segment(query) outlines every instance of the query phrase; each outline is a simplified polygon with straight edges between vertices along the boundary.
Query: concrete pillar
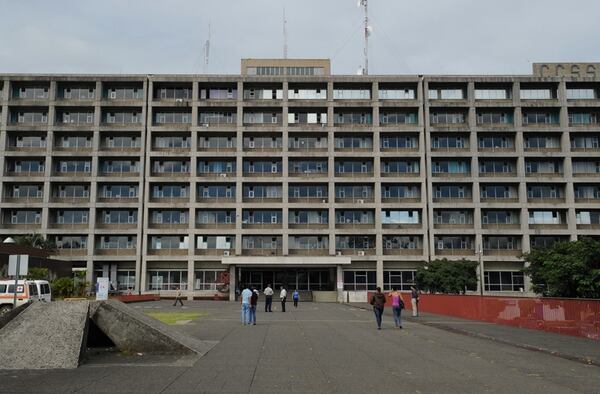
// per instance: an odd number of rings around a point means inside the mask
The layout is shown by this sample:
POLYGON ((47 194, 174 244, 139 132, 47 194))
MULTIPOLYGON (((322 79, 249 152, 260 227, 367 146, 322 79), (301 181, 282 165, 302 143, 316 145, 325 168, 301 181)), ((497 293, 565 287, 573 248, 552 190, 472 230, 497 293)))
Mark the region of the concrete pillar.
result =
POLYGON ((229 266, 230 280, 230 289, 229 300, 231 301, 235 301, 236 279, 236 266, 233 264, 229 266))
POLYGON ((343 270, 341 265, 337 265, 336 270, 336 281, 337 295, 337 299, 338 303, 342 303, 345 302, 344 296, 343 285, 343 270))

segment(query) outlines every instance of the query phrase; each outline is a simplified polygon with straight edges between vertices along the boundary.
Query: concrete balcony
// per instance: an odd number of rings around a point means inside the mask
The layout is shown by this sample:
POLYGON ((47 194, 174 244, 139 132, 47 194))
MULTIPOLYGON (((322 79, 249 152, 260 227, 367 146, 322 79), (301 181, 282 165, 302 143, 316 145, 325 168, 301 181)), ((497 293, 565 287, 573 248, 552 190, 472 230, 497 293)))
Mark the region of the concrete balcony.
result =
POLYGON ((516 177, 518 172, 514 171, 510 171, 512 172, 481 172, 479 173, 479 177, 490 177, 494 178, 507 177, 516 177))
POLYGON ((187 195, 186 197, 152 197, 148 200, 151 202, 161 203, 166 204, 176 204, 187 203, 191 200, 190 199, 187 195))
POLYGON ((529 198, 528 197, 527 202, 531 203, 544 204, 561 204, 565 203, 565 198, 554 198, 546 197, 544 198, 529 198))
POLYGON ((418 248, 412 249, 402 249, 388 248, 384 248, 383 251, 383 255, 389 255, 410 256, 422 256, 423 254, 423 249, 418 248))
POLYGON ((133 248, 97 248, 94 250, 94 254, 100 256, 133 256, 137 253, 136 252, 137 249, 133 248))
POLYGON ((189 227, 189 223, 149 223, 149 228, 154 229, 188 229, 189 227))
MULTIPOLYGON (((114 153, 112 152, 127 153, 137 153, 141 151, 141 147, 113 147, 101 146, 100 149, 101 152, 109 152, 114 153)), ((189 149, 185 151, 189 151, 189 149)))
MULTIPOLYGON (((197 150, 199 152, 221 152, 234 153, 238 150, 237 149, 236 147, 198 147, 197 150)), ((159 150, 157 149, 152 149, 155 150, 159 150)), ((189 149, 186 150, 189 151, 189 149)))
POLYGON ((588 230, 596 230, 600 229, 600 223, 593 223, 591 224, 577 224, 577 229, 588 230))
POLYGON ((283 198, 279 197, 252 197, 254 198, 247 197, 243 197, 241 202, 250 203, 257 203, 261 204, 268 203, 281 203, 283 198))
POLYGON ((288 175, 289 177, 300 178, 307 178, 324 177, 328 177, 328 175, 327 171, 322 171, 318 172, 289 172, 288 175))
POLYGON ((261 178, 274 177, 280 177, 282 176, 282 172, 243 172, 243 177, 261 178))
POLYGON ((329 225, 325 223, 326 224, 320 223, 289 223, 288 226, 289 229, 328 229, 329 225))
POLYGON ((189 171, 185 172, 156 172, 152 171, 150 175, 152 177, 160 177, 169 178, 182 177, 189 178, 191 174, 189 171))
POLYGON ((235 255, 235 249, 224 249, 209 248, 205 249, 195 249, 194 254, 200 256, 224 256, 228 255, 233 256, 235 255))
POLYGON ((252 249, 242 249, 242 255, 247 256, 279 256, 283 255, 283 253, 282 249, 264 248, 254 248, 252 249))
POLYGON ((38 172, 20 171, 5 171, 5 176, 8 177, 20 177, 27 178, 40 177, 44 177, 45 173, 42 171, 38 172))
POLYGON ((599 204, 600 202, 600 198, 575 198, 575 203, 594 204, 599 204))
POLYGON ((140 173, 138 172, 99 172, 98 176, 107 177, 119 178, 130 177, 139 177, 140 173))
POLYGON ((89 223, 50 223, 49 227, 52 229, 56 229, 75 230, 79 230, 88 229, 89 227, 89 223))
POLYGON ((576 172, 578 173, 573 173, 573 177, 600 177, 600 172, 576 172))
POLYGON ((521 228, 521 224, 517 223, 489 223, 485 224, 482 224, 482 229, 495 230, 507 230, 511 229, 518 230, 521 228))
POLYGON ((480 202, 485 203, 496 203, 500 204, 509 203, 518 203, 520 198, 516 197, 503 198, 489 197, 485 197, 487 198, 482 198, 481 197, 480 202))
POLYGON ((97 229, 118 230, 132 230, 137 229, 138 224, 136 223, 97 223, 96 226, 97 229))
POLYGON ((381 200, 382 203, 420 203, 422 198, 418 197, 386 197, 382 197, 381 200))
MULTIPOLYGON (((92 176, 91 172, 82 172, 75 171, 71 172, 53 172, 52 176, 57 177, 74 177, 72 178, 79 177, 88 177, 88 178, 92 176)), ((107 175, 103 175, 101 176, 105 176, 107 175)))
POLYGON ((232 178, 236 177, 236 172, 198 172, 196 176, 200 178, 224 178, 222 179, 232 178))
POLYGON ((282 223, 242 223, 242 228, 245 229, 281 229, 282 227, 282 223))
POLYGON ((565 223, 561 223, 559 224, 529 224, 529 228, 532 229, 545 229, 549 230, 560 229, 567 229, 569 224, 565 223))
POLYGON ((441 249, 437 249, 436 247, 435 251, 435 255, 440 256, 471 256, 475 255, 475 250, 473 249, 447 249, 449 248, 441 249))
POLYGON ((374 175, 373 172, 367 172, 347 173, 346 172, 340 173, 341 172, 336 172, 334 177, 345 178, 373 178, 374 175))
POLYGON ((422 223, 409 223, 411 224, 405 223, 382 223, 382 228, 385 229, 409 229, 414 230, 423 228, 422 227, 422 223))
POLYGON ((472 223, 457 223, 453 224, 447 223, 434 223, 434 229, 470 229, 474 228, 474 224, 472 223))
POLYGON ((328 203, 328 198, 329 197, 326 196, 322 197, 289 197, 288 200, 289 203, 302 203, 315 204, 328 203))
POLYGON ((374 222, 372 223, 336 223, 335 226, 336 229, 371 229, 375 228, 375 224, 374 222))
POLYGON ((289 249, 289 255, 306 256, 328 256, 329 254, 329 249, 327 248, 304 248, 300 249, 289 249))
POLYGON ((311 147, 301 148, 289 147, 288 150, 290 152, 307 152, 305 153, 321 152, 325 153, 328 151, 328 147, 317 147, 313 148, 311 147))
POLYGON ((43 202, 43 198, 41 197, 11 197, 7 196, 3 198, 3 202, 8 203, 13 203, 30 204, 34 204, 43 202))
POLYGON ((455 197, 457 198, 449 197, 433 197, 432 201, 436 203, 471 203, 473 198, 469 197, 465 197, 461 198, 455 197))
POLYGON ((217 229, 215 230, 224 229, 235 229, 236 225, 235 223, 196 223, 195 226, 196 229, 217 229))
POLYGON ((41 223, 2 223, 1 225, 0 223, 0 228, 4 229, 25 230, 36 230, 41 228, 41 223))
POLYGON ((522 255, 522 250, 520 249, 484 249, 483 251, 483 255, 486 256, 509 256, 518 257, 522 255))
POLYGON ((169 248, 167 249, 148 249, 148 250, 147 254, 151 256, 184 256, 188 255, 188 249, 169 248))
MULTIPOLYGON (((118 204, 137 203, 139 199, 137 198, 139 197, 104 197, 101 196, 97 197, 97 202, 105 202, 118 204)), ((89 201, 89 199, 85 199, 85 201, 89 201)), ((56 201, 59 202, 61 201, 56 201)))
POLYGON ((416 177, 420 177, 420 173, 418 172, 382 172, 380 177, 412 177, 410 178, 416 177))
POLYGON ((86 248, 76 249, 66 249, 62 248, 56 249, 55 254, 54 256, 58 257, 79 256, 86 256, 87 254, 87 246, 86 248))
POLYGON ((372 197, 343 197, 345 198, 340 197, 336 197, 335 200, 336 203, 355 204, 359 204, 374 203, 374 198, 372 197))
MULTIPOLYGON (((219 203, 235 203, 235 197, 206 197, 198 196, 197 195, 196 202, 205 203, 212 203, 210 204, 219 203)), ((186 197, 185 202, 189 201, 186 197)))
POLYGON ((375 248, 364 248, 360 249, 352 248, 336 248, 336 254, 341 252, 341 255, 365 256, 369 256, 377 254, 375 248))

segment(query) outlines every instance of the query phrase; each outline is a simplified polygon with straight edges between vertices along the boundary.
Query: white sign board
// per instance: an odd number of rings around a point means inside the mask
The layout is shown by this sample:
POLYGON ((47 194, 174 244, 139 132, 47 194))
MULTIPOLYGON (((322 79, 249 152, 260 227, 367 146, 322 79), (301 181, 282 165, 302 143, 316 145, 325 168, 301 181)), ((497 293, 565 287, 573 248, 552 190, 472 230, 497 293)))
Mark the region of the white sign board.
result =
POLYGON ((18 276, 26 276, 28 273, 28 255, 10 255, 9 260, 8 275, 13 276, 17 275, 17 261, 19 264, 19 271, 18 276))
POLYGON ((97 281, 96 300, 100 301, 103 300, 107 300, 108 298, 109 284, 109 278, 103 277, 99 277, 98 276, 97 281))

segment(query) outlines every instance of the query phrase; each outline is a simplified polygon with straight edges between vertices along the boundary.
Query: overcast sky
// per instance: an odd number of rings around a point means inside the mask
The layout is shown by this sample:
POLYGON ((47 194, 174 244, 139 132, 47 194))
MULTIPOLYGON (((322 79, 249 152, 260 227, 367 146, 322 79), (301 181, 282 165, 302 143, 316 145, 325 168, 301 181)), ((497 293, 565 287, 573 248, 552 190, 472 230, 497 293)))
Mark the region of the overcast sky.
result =
MULTIPOLYGON (((283 57, 282 12, 285 4, 288 25, 289 58, 331 58, 334 74, 354 74, 362 61, 362 11, 353 0, 0 0, 0 72, 73 73, 202 73, 202 46, 207 37, 209 20, 212 27, 209 73, 218 74, 240 73, 240 58, 283 57)), ((369 13, 373 32, 370 39, 369 74, 530 74, 532 61, 600 61, 600 0, 369 0, 369 13)))

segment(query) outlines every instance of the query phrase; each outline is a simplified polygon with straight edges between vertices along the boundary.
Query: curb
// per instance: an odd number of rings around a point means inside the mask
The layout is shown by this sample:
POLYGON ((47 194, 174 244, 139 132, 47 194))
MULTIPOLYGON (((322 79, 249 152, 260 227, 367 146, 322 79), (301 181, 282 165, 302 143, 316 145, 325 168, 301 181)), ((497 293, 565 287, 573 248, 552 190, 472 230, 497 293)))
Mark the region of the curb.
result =
MULTIPOLYGON (((476 338, 484 339, 526 350, 539 352, 572 361, 578 362, 587 365, 591 365, 596 367, 600 367, 600 361, 586 357, 567 354, 552 350, 531 345, 516 343, 500 338, 457 328, 438 323, 434 323, 423 321, 416 319, 411 316, 403 317, 404 320, 454 333, 476 338)), ((369 310, 369 308, 350 304, 344 304, 362 310, 369 310)))

